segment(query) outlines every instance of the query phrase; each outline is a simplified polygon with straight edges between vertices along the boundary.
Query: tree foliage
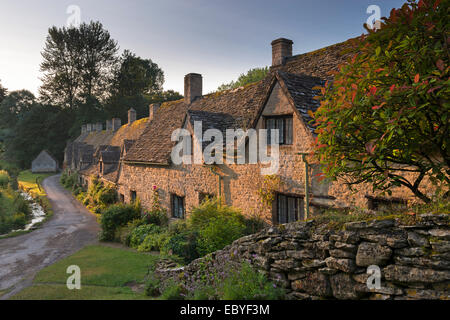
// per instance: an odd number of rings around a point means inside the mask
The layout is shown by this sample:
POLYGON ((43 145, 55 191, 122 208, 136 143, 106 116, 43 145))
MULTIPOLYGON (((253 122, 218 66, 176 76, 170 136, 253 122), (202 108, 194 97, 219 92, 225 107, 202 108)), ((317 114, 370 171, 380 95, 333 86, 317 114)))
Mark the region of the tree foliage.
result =
POLYGON ((6 96, 7 94, 7 90, 6 88, 2 86, 1 81, 0 82, 0 104, 6 96))
POLYGON ((321 89, 323 94, 321 106, 315 114, 318 136, 315 151, 320 161, 324 164, 326 176, 333 178, 342 177, 351 185, 369 181, 375 190, 381 190, 390 194, 393 186, 405 186, 426 203, 430 198, 419 187, 426 176, 448 189, 450 182, 449 120, 450 116, 449 91, 449 2, 437 0, 408 1, 399 9, 393 9, 389 18, 383 18, 380 30, 370 31, 355 42, 356 55, 335 74, 335 81, 321 89))
POLYGON ((30 111, 32 106, 36 103, 36 99, 34 95, 30 91, 24 90, 17 91, 13 91, 3 98, 0 104, 0 124, 4 127, 10 127, 14 125, 17 121, 23 118, 26 113, 30 111))
POLYGON ((153 94, 162 91, 162 86, 164 82, 164 74, 157 64, 148 59, 143 59, 137 56, 129 50, 125 50, 121 58, 120 68, 117 70, 114 81, 114 89, 116 94, 120 96, 132 96, 140 94, 153 94))
POLYGON ((104 29, 100 22, 90 22, 89 24, 83 23, 78 27, 64 27, 60 28, 54 27, 50 28, 42 54, 43 60, 40 71, 44 73, 42 80, 43 84, 40 89, 40 94, 44 103, 59 105, 64 107, 75 108, 78 101, 84 102, 90 97, 94 97, 98 100, 104 100, 113 80, 113 71, 117 63, 117 42, 112 39, 108 31, 104 29))
POLYGON ((259 81, 265 78, 265 77, 269 71, 269 67, 266 67, 262 68, 257 68, 251 69, 244 74, 241 74, 238 79, 227 84, 222 84, 222 85, 218 87, 217 91, 222 91, 236 88, 259 81))

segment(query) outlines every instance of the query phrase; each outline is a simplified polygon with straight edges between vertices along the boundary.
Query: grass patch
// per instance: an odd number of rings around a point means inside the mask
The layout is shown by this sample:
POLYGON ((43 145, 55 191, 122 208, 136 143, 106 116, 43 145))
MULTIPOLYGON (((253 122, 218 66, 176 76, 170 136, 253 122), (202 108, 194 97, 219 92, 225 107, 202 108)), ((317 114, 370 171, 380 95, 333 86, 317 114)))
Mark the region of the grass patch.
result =
POLYGON ((45 190, 41 185, 42 181, 46 178, 50 176, 54 175, 54 173, 36 173, 38 174, 33 173, 29 170, 20 172, 18 179, 19 188, 29 193, 34 197, 39 197, 46 196, 45 190))
POLYGON ((98 245, 88 246, 74 254, 40 271, 35 278, 32 286, 15 295, 12 299, 91 299, 95 300, 100 299, 147 299, 144 292, 140 293, 133 292, 127 284, 132 283, 143 284, 149 269, 154 266, 159 258, 159 256, 140 253, 129 250, 98 245), (80 267, 81 273, 81 290, 69 290, 66 286, 66 282, 69 275, 66 271, 69 265, 76 265, 80 267))
POLYGON ((143 300, 149 298, 144 295, 133 292, 129 287, 112 287, 90 286, 86 285, 81 287, 81 290, 68 290, 66 285, 56 284, 37 284, 29 288, 28 288, 11 298, 11 300, 143 300))

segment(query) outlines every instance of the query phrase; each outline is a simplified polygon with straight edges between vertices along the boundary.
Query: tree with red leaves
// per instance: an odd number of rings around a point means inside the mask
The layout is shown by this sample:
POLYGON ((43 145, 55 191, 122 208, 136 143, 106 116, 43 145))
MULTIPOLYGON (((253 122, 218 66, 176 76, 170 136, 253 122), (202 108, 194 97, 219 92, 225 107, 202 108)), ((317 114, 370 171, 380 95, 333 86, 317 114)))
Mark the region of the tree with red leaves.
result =
POLYGON ((350 187, 364 182, 373 184, 373 190, 380 190, 391 195, 393 186, 405 186, 424 202, 431 202, 430 197, 420 187, 426 176, 441 189, 450 190, 450 145, 449 124, 450 120, 449 85, 449 47, 450 43, 449 26, 449 1, 431 0, 409 0, 399 9, 393 9, 389 18, 383 18, 380 29, 373 31, 367 28, 368 32, 355 42, 355 55, 336 72, 333 83, 328 83, 322 88, 321 106, 313 116, 316 123, 318 136, 315 147, 315 154, 324 166, 324 174, 331 179, 344 178, 350 187))

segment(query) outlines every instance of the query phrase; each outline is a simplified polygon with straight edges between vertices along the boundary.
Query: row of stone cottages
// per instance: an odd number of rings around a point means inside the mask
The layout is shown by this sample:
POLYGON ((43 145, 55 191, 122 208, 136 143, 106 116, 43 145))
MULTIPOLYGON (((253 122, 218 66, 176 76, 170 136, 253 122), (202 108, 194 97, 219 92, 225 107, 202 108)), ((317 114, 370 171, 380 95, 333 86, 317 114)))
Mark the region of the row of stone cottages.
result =
MULTIPOLYGON (((116 187, 121 201, 128 203, 139 197, 144 208, 150 208, 152 204, 152 188, 156 186, 163 206, 173 218, 185 218, 192 206, 197 206, 207 196, 220 196, 226 204, 239 208, 246 214, 254 214, 274 223, 284 223, 305 218, 305 166, 300 153, 311 152, 311 145, 315 136, 308 110, 315 111, 320 104, 314 97, 319 93, 312 88, 323 85, 325 80, 331 80, 329 72, 335 70, 351 56, 351 40, 308 53, 292 56, 292 40, 282 38, 272 41, 272 65, 266 78, 259 82, 236 89, 206 95, 202 95, 202 75, 192 73, 185 76, 184 100, 149 105, 149 118, 136 120, 136 112, 132 109, 128 111, 128 124, 122 125, 120 118, 107 121, 105 131, 101 123, 84 125, 80 136, 74 141, 68 143, 65 153, 65 168, 78 172, 82 183, 89 184, 90 178, 95 176, 116 187), (223 132, 227 129, 276 128, 280 131, 279 168, 277 176, 270 179, 261 174, 261 164, 175 164, 171 162, 171 153, 175 143, 171 139, 172 132, 178 128, 192 129, 194 121, 202 121, 203 130, 214 128, 223 132), (264 194, 274 193, 272 204, 262 200, 261 188, 264 194)), ((370 187, 365 185, 360 186, 358 193, 354 194, 341 183, 318 182, 315 177, 319 166, 312 164, 308 168, 310 180, 310 204, 312 215, 330 206, 343 207, 355 205, 374 209, 388 205, 402 205, 413 195, 404 188, 396 189, 391 198, 380 197, 372 193, 370 187)))

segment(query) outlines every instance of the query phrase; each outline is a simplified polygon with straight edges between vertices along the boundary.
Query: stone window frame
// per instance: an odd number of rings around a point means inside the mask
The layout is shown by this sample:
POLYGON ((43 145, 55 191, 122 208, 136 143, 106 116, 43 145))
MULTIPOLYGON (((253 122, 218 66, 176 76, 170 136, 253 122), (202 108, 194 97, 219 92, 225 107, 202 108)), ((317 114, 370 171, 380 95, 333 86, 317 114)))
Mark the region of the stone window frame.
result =
POLYGON ((305 199, 304 195, 300 194, 278 192, 276 192, 273 207, 273 220, 274 224, 281 224, 288 223, 296 221, 299 221, 303 219, 305 214, 304 209, 304 203, 305 199), (286 212, 287 216, 286 222, 280 221, 279 211, 280 197, 285 197, 285 204, 287 209, 289 205, 289 199, 296 199, 294 203, 296 203, 295 214, 295 220, 290 221, 288 212, 286 212))
MULTIPOLYGON (((279 144, 281 146, 289 146, 293 145, 294 135, 294 115, 292 114, 284 114, 282 115, 267 115, 263 116, 264 124, 264 128, 269 130, 268 121, 273 120, 277 121, 282 120, 283 120, 283 135, 279 137, 283 139, 279 144), (287 128, 289 127, 287 124, 287 120, 290 120, 290 138, 288 142, 288 133, 287 128)), ((267 135, 267 144, 270 145, 270 132, 268 132, 267 135)))
POLYGON ((175 193, 171 193, 170 196, 171 210, 171 214, 172 218, 177 219, 184 219, 186 216, 186 210, 185 206, 186 202, 185 196, 181 196, 175 193), (178 208, 180 207, 180 203, 179 202, 176 206, 175 201, 181 201, 182 215, 180 216, 175 214, 175 208, 178 204, 178 208))

